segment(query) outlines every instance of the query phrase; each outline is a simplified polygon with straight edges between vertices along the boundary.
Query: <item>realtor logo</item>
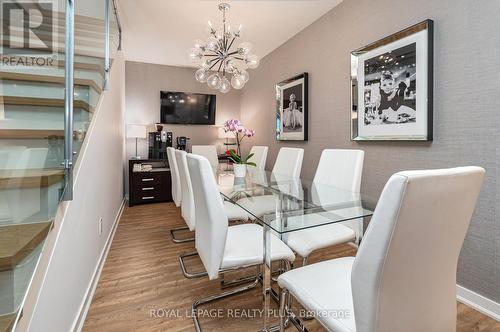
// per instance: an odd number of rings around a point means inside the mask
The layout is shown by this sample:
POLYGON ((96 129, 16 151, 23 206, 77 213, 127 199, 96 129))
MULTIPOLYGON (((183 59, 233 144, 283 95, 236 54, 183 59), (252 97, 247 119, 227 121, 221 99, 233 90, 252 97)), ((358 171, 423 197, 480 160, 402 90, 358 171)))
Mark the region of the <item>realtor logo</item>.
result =
POLYGON ((26 66, 35 67, 52 67, 58 55, 54 54, 54 25, 53 10, 54 6, 52 1, 42 1, 38 2, 32 1, 0 0, 1 7, 2 30, 1 34, 0 53, 1 58, 0 67, 26 66))

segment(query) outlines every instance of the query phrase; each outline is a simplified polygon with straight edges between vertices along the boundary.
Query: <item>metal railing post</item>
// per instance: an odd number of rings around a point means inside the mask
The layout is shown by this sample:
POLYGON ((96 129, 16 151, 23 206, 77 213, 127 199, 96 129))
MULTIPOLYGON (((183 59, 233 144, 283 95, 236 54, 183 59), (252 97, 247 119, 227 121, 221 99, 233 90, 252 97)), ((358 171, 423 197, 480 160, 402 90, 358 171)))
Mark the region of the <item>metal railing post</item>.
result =
POLYGON ((65 171, 65 186, 62 200, 67 201, 73 199, 73 177, 72 173, 73 157, 73 92, 74 60, 74 0, 66 0, 65 45, 65 101, 64 124, 64 159, 63 164, 65 171))

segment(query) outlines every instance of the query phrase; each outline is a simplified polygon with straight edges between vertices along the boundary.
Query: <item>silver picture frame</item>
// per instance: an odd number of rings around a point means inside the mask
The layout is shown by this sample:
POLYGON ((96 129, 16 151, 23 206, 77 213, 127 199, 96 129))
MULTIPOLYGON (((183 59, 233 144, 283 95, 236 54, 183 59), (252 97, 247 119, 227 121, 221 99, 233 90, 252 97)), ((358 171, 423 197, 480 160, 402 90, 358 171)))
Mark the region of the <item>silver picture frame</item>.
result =
POLYGON ((276 106, 275 110, 276 114, 276 140, 281 141, 308 141, 308 73, 305 72, 276 84, 275 88, 276 96, 276 106), (293 119, 297 119, 298 126, 292 124, 286 125, 288 112, 290 114, 295 114, 293 119), (292 109, 290 106, 293 100, 287 100, 292 93, 297 98, 293 104, 297 106, 292 109))
MULTIPOLYGON (((351 141, 431 141, 433 137, 433 20, 426 20, 375 42, 351 52, 351 111, 351 141), (392 96, 397 95, 404 99, 413 100, 408 113, 400 112, 391 108, 381 110, 382 101, 390 100, 390 95, 385 93, 387 87, 383 80, 392 80, 393 92, 392 96), (397 67, 398 62, 388 63, 384 70, 384 62, 393 61, 404 56, 400 50, 413 50, 414 58, 412 72, 401 66, 397 67), (404 86, 408 94, 400 93, 397 87, 398 82, 404 86), (404 73, 407 78, 406 82, 398 76, 404 73), (387 115, 390 109, 392 118, 387 115), (368 80, 376 83, 367 84, 368 80)), ((404 63, 409 67, 408 58, 404 63)), ((393 106, 396 101, 392 100, 393 106)))

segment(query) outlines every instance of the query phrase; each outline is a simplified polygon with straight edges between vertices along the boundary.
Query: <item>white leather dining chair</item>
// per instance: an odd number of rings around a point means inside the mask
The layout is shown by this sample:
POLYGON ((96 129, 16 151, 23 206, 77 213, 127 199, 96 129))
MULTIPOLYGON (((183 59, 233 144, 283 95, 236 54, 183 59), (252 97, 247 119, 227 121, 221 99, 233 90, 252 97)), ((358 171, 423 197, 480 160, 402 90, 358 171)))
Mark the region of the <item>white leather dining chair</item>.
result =
MULTIPOLYGON (((280 182, 292 182, 299 179, 303 160, 303 149, 297 148, 281 148, 279 152, 273 168, 271 181, 280 182)), ((274 211, 278 208, 280 203, 274 195, 264 195, 262 196, 256 196, 249 198, 242 198, 239 202, 239 204, 247 209, 256 212, 259 216, 269 212, 274 211)), ((255 216, 250 216, 250 219, 254 220, 255 216)))
MULTIPOLYGON (((179 172, 179 163, 176 157, 177 154, 175 149, 171 147, 167 147, 167 156, 171 175, 172 191, 172 198, 176 206, 177 207, 181 207, 181 215, 182 213, 182 185, 179 172)), ((194 237, 188 238, 179 238, 176 236, 177 232, 191 231, 189 227, 185 226, 186 227, 178 227, 170 229, 171 237, 174 243, 182 243, 187 242, 194 241, 194 237)), ((184 211, 190 207, 184 206, 184 211)), ((187 184, 183 185, 187 187, 187 184)))
POLYGON ((187 227, 180 227, 171 230, 172 240, 177 243, 194 241, 193 237, 182 239, 177 239, 175 236, 175 232, 182 231, 194 231, 195 227, 195 211, 191 181, 187 166, 186 158, 187 152, 180 150, 174 150, 174 155, 177 166, 181 188, 181 215, 186 223, 187 227))
POLYGON ((215 145, 193 145, 192 148, 192 152, 193 154, 203 156, 209 160, 209 162, 212 167, 217 167, 219 163, 218 158, 217 149, 215 145))
MULTIPOLYGON (((283 209, 283 201, 279 198, 280 194, 267 191, 262 191, 262 195, 257 195, 254 188, 254 194, 250 197, 244 197, 238 200, 238 205, 243 207, 247 211, 252 211, 253 215, 249 215, 249 217, 253 222, 258 218, 283 209)), ((303 190, 300 178, 289 178, 291 177, 272 173, 270 177, 271 182, 276 183, 272 186, 275 186, 279 193, 302 200, 303 198, 303 190)), ((297 202, 289 198, 286 202, 288 210, 292 209, 292 205, 299 209, 301 205, 297 202)), ((267 186, 266 174, 264 172, 264 181, 258 181, 267 186)), ((255 179, 253 172, 249 172, 250 176, 255 179)))
POLYGON ((302 165, 303 160, 304 150, 300 148, 285 148, 280 149, 273 168, 272 173, 276 174, 285 175, 295 178, 299 178, 300 176, 302 165))
MULTIPOLYGON (((186 156, 188 155, 185 151, 175 150, 175 157, 177 162, 179 175, 181 186, 182 199, 181 200, 181 214, 187 225, 187 228, 185 227, 178 228, 171 230, 172 240, 177 243, 182 242, 193 241, 195 238, 191 238, 179 240, 175 237, 175 232, 184 230, 195 231, 195 220, 196 208, 193 197, 193 192, 190 174, 187 165, 186 156)), ((223 204, 229 219, 234 220, 245 221, 249 219, 248 213, 241 208, 228 201, 224 201, 223 204)), ((217 198, 222 199, 219 193, 217 198)), ((214 177, 213 170, 212 172, 212 177, 214 177)))
POLYGON ((181 199, 182 197, 180 179, 178 171, 178 167, 177 162, 175 156, 175 149, 171 147, 167 147, 167 155, 171 176, 171 190, 172 198, 176 206, 176 207, 180 207, 181 203, 181 199))
MULTIPOLYGON (((254 266, 259 268, 263 261, 263 230, 261 226, 256 224, 244 224, 232 226, 228 226, 228 220, 210 164, 206 158, 192 154, 187 156, 187 162, 192 181, 195 203, 197 211, 196 216, 195 246, 210 280, 217 279, 222 272, 254 266)), ((260 279, 260 273, 258 273, 253 283, 202 299, 196 300, 192 306, 193 318, 196 331, 202 331, 197 316, 197 308, 201 305, 249 290, 257 286, 260 279)), ((271 246, 272 250, 269 257, 274 261, 284 261, 289 266, 295 259, 293 252, 275 236, 271 235, 271 246)))
POLYGON ((320 262, 286 272, 278 278, 278 285, 283 288, 280 312, 281 328, 283 332, 285 315, 289 312, 287 306, 288 292, 293 296, 308 310, 318 313, 317 320, 330 331, 361 332, 402 331, 408 332, 433 331, 456 331, 456 278, 458 258, 480 190, 484 177, 484 169, 477 167, 461 167, 452 169, 400 172, 392 176, 383 190, 371 221, 355 258, 347 257, 320 262), (348 314, 340 317, 336 311, 348 314))
MULTIPOLYGON (((364 151, 360 150, 334 149, 325 149, 322 153, 320 159, 313 181, 314 189, 321 189, 323 185, 330 186, 353 193, 359 193, 361 182, 364 157, 364 151)), ((361 220, 353 220, 342 224, 338 223, 334 223, 318 227, 311 228, 289 234, 286 241, 290 248, 304 259, 302 264, 306 265, 308 256, 314 251, 328 247, 356 240, 357 235, 356 230, 363 225, 361 220)), ((308 215, 307 218, 314 218, 314 215, 308 215)), ((317 205, 323 205, 320 200, 317 205)), ((315 199, 321 199, 320 196, 315 199)), ((324 218, 322 215, 318 218, 324 218)))
POLYGON ((340 149, 325 149, 322 152, 318 166, 314 177, 313 182, 329 185, 341 189, 354 192, 359 192, 360 190, 364 158, 364 150, 340 149))
POLYGON ((255 163, 257 168, 260 169, 265 169, 266 161, 267 160, 268 148, 267 146, 252 146, 251 150, 250 150, 249 154, 254 154, 250 161, 254 162, 255 163))

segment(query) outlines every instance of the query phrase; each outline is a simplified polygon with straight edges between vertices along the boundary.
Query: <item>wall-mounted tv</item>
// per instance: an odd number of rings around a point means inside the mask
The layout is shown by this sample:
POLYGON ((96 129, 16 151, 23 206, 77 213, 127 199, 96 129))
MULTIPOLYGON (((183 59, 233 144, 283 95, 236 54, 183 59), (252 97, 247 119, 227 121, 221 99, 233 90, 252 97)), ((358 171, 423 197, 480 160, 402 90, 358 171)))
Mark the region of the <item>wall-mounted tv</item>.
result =
POLYGON ((179 92, 171 92, 161 91, 160 97, 161 97, 160 123, 167 124, 190 124, 213 125, 215 124, 216 103, 216 95, 179 92))

